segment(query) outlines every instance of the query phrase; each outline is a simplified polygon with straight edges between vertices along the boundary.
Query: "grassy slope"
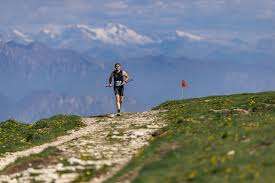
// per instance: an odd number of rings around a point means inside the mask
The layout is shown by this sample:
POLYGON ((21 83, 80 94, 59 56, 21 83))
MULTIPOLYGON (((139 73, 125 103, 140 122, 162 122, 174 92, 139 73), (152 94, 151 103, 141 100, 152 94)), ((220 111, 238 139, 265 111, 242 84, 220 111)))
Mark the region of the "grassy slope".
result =
POLYGON ((56 163, 58 162, 58 158, 60 154, 61 151, 59 150, 55 147, 50 146, 41 152, 37 154, 31 154, 30 156, 24 157, 20 157, 16 159, 16 161, 10 164, 0 171, 0 176, 1 174, 6 175, 11 174, 25 170, 31 167, 33 168, 37 168, 42 165, 49 165, 52 163, 56 163))
POLYGON ((45 143, 51 141, 57 137, 65 134, 69 130, 80 127, 84 125, 81 121, 81 119, 79 116, 67 115, 58 115, 47 119, 43 119, 38 121, 33 124, 25 124, 12 120, 5 121, 0 123, 0 156, 7 152, 12 152, 25 149, 29 147, 45 143))
POLYGON ((194 99, 167 102, 154 109, 166 109, 169 111, 162 117, 170 123, 162 132, 162 134, 153 140, 150 145, 141 152, 122 170, 107 182, 116 182, 119 180, 131 179, 135 182, 144 182, 148 183, 157 182, 218 182, 271 182, 275 179, 275 162, 275 91, 255 94, 240 94, 228 96, 217 96, 194 99), (233 109, 243 109, 250 112, 246 115, 245 112, 239 112, 233 109))

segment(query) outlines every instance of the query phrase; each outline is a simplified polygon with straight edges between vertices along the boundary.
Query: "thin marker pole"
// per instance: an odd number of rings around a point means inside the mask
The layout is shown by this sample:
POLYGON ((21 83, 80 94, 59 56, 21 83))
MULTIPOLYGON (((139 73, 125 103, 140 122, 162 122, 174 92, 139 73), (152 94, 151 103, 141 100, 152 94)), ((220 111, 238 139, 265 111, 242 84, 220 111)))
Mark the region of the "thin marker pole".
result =
POLYGON ((187 84, 186 80, 181 80, 182 96, 182 99, 184 99, 184 88, 188 87, 187 86, 187 84))

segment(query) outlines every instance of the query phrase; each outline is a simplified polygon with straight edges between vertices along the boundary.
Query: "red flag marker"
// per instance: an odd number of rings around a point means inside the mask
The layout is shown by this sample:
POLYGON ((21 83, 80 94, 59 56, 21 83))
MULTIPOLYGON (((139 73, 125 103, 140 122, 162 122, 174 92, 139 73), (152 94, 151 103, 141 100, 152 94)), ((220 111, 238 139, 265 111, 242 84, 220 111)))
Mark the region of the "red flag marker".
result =
POLYGON ((182 80, 181 82, 182 94, 182 100, 184 97, 184 88, 187 88, 188 86, 187 81, 186 80, 182 80))
POLYGON ((182 80, 181 83, 181 87, 184 88, 188 87, 187 81, 186 80, 182 80))

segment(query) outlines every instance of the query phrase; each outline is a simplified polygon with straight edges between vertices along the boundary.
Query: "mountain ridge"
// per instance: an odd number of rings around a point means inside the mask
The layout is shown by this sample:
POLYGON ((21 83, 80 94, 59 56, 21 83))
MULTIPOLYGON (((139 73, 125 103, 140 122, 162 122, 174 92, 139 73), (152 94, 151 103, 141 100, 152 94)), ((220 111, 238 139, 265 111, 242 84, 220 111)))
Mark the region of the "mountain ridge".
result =
MULTIPOLYGON (((177 182, 188 181, 199 182, 219 179, 219 182, 238 181, 248 181, 273 180, 274 176, 273 172, 275 165, 270 161, 275 147, 272 141, 274 124, 275 92, 248 93, 202 97, 188 99, 167 101, 155 107, 149 111, 138 113, 122 113, 122 116, 116 117, 109 114, 81 118, 85 125, 76 130, 74 129, 48 143, 21 151, 6 154, 0 158, 1 166, 0 180, 4 181, 21 180, 54 181, 61 180, 69 182, 134 182, 138 181, 145 182, 166 182, 171 179, 177 182)), ((50 118, 56 121, 48 124, 49 120, 34 124, 35 128, 41 132, 48 128, 49 124, 55 126, 61 116, 50 118)), ((8 122, 0 127, 19 125, 15 122, 8 122)))

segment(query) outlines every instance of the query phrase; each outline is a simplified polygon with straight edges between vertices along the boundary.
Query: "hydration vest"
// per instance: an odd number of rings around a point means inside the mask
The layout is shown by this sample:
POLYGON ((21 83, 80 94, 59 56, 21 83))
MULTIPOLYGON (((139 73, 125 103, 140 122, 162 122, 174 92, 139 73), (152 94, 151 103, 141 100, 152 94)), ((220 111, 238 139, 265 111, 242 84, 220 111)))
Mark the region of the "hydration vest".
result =
POLYGON ((124 80, 123 71, 122 70, 117 73, 116 71, 113 71, 114 81, 114 86, 121 86, 124 80))

